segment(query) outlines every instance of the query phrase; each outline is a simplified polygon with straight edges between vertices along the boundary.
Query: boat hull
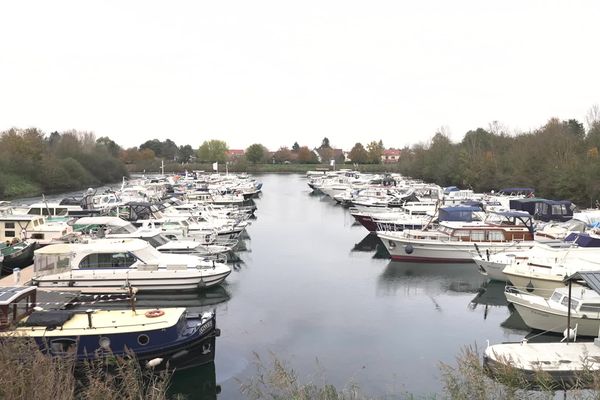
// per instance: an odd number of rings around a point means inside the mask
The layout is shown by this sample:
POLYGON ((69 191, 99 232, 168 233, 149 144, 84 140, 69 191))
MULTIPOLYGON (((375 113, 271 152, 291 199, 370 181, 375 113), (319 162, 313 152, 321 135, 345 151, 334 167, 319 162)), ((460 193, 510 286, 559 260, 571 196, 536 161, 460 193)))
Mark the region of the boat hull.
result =
MULTIPOLYGON (((591 372, 600 370, 600 347, 592 343, 583 343, 577 342, 568 344, 564 343, 507 343, 490 346, 484 351, 483 362, 487 372, 493 376, 502 376, 508 370, 517 370, 533 388, 540 384, 540 372, 550 377, 555 388, 569 389, 574 387, 583 388, 589 387, 593 383, 580 379, 591 372)), ((547 387, 547 380, 541 377, 547 387)))
POLYGON ((87 288, 105 288, 110 289, 121 288, 129 286, 136 288, 139 292, 174 291, 196 291, 200 289, 211 287, 222 283, 231 272, 230 269, 221 273, 201 276, 194 274, 175 273, 180 271, 165 271, 160 273, 146 274, 146 277, 136 276, 133 274, 112 274, 112 276, 89 274, 87 270, 85 274, 76 274, 60 276, 52 275, 32 278, 32 283, 40 288, 58 288, 65 287, 81 289, 83 292, 87 288))

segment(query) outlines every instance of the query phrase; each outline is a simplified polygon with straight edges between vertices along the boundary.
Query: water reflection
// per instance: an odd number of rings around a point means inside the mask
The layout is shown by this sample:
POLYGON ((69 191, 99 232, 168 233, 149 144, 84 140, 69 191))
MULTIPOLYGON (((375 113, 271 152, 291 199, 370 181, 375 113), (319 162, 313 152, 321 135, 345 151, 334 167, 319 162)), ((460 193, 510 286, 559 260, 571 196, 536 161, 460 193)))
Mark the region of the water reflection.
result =
POLYGON ((208 308, 230 300, 231 296, 226 287, 222 285, 218 285, 198 292, 177 292, 165 294, 140 293, 137 297, 136 305, 141 308, 170 307, 208 308))
POLYGON ((175 398, 179 395, 183 395, 185 399, 200 399, 204 400, 217 399, 217 395, 221 392, 221 387, 216 384, 216 375, 214 362, 194 367, 183 370, 175 371, 168 391, 171 397, 175 398))
POLYGON ((483 319, 487 319, 491 307, 507 307, 508 303, 504 294, 505 283, 496 281, 485 281, 478 290, 477 295, 473 298, 469 304, 469 308, 474 311, 479 307, 483 307, 484 310, 483 315, 483 319))
POLYGON ((378 280, 378 289, 386 293, 392 294, 401 289, 420 289, 427 293, 434 292, 449 292, 472 293, 476 293, 486 279, 477 270, 475 264, 416 263, 395 261, 390 261, 378 280))
POLYGON ((381 240, 377 235, 373 233, 369 233, 359 242, 354 245, 352 251, 366 252, 370 252, 375 251, 373 258, 378 259, 389 259, 390 255, 381 240))

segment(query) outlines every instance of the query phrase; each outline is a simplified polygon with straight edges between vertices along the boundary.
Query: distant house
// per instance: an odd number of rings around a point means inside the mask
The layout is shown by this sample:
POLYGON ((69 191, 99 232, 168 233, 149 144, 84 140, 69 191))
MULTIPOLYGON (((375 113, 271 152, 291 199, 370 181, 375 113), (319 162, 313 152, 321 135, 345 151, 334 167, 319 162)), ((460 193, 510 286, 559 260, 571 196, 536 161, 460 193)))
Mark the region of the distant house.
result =
POLYGON ((390 148, 390 149, 383 150, 381 157, 382 162, 385 163, 395 163, 399 162, 401 151, 400 149, 394 149, 390 148))
POLYGON ((234 149, 226 151, 227 157, 230 161, 238 159, 244 156, 245 152, 246 151, 242 149, 240 150, 234 149))

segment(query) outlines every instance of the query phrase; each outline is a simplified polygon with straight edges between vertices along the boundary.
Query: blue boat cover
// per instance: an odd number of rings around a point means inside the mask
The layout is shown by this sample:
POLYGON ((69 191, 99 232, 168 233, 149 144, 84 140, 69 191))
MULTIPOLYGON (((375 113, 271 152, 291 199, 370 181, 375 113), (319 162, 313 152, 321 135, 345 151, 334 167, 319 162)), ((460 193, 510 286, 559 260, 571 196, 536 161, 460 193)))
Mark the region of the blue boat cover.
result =
POLYGON ((439 209, 438 221, 458 221, 469 222, 473 221, 473 212, 481 211, 481 208, 472 206, 457 206, 453 207, 443 207, 439 209))
POLYGON ((584 233, 571 233, 563 240, 566 242, 571 242, 575 243, 580 247, 600 247, 600 238, 596 237, 593 237, 588 234, 584 233))

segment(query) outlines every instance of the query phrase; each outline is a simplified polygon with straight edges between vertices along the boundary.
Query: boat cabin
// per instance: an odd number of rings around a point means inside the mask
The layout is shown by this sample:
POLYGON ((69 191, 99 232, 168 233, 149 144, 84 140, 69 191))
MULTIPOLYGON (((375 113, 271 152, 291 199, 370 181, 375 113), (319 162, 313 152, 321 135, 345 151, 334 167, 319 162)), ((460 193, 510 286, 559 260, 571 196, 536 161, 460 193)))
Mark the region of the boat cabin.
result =
POLYGON ((512 210, 523 211, 527 212, 537 219, 545 222, 554 221, 564 222, 573 218, 573 205, 569 200, 558 201, 539 198, 526 198, 522 199, 516 199, 510 200, 510 207, 512 210))
POLYGON ((32 312, 36 303, 36 287, 30 286, 28 287, 21 286, 17 287, 4 287, 0 288, 0 331, 4 331, 14 327, 15 324, 26 316, 30 315, 32 312))

